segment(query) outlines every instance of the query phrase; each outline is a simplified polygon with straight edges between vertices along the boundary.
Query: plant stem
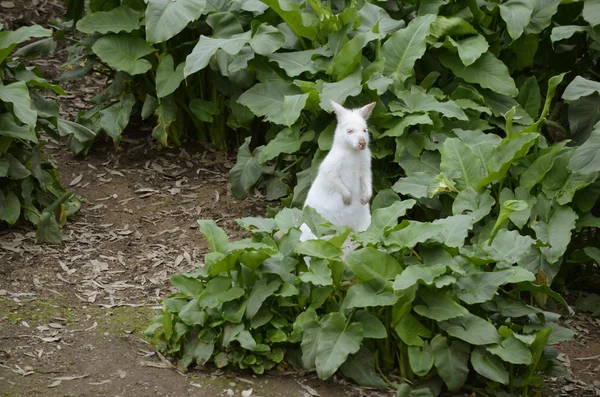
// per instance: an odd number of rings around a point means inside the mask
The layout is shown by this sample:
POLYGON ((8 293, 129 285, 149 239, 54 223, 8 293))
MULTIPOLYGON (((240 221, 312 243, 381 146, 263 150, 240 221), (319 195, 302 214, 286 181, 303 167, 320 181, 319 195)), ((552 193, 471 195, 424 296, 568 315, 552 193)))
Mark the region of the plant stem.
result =
POLYGON ((551 120, 545 119, 544 122, 547 126, 558 129, 566 136, 567 136, 571 135, 569 133, 563 126, 556 122, 551 120))
POLYGON ((394 383, 389 380, 383 373, 380 367, 379 362, 379 358, 378 351, 376 351, 374 355, 375 355, 375 365, 378 372, 382 379, 392 387, 397 390, 398 388, 398 386, 394 383))
POLYGON ((298 164, 300 162, 304 160, 304 157, 299 157, 293 162, 282 170, 282 173, 284 173, 286 172, 294 166, 298 164))

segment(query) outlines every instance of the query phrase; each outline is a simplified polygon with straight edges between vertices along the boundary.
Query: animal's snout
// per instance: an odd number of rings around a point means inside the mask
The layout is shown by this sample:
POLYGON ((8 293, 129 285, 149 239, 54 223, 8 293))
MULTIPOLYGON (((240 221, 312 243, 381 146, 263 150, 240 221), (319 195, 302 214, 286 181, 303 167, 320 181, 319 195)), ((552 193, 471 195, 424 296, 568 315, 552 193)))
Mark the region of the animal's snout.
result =
POLYGON ((361 137, 358 141, 358 146, 360 150, 365 149, 365 148, 367 144, 365 139, 361 137))

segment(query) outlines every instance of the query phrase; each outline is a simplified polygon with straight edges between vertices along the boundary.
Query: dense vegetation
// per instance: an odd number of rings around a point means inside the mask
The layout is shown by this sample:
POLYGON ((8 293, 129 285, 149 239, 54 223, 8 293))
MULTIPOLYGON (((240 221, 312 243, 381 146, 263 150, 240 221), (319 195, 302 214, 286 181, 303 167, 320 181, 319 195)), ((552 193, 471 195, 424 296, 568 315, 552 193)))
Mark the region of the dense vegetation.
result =
MULTIPOLYGON (((95 71, 112 77, 94 107, 77 120, 96 132, 104 131, 117 143, 134 113, 154 121, 153 137, 164 145, 207 140, 218 148, 239 147, 237 162, 230 174, 233 194, 242 199, 252 188, 265 189, 267 200, 281 199, 286 207, 300 207, 319 164, 331 146, 335 123, 329 112, 331 98, 348 106, 377 102, 371 121, 374 180, 374 223, 366 233, 335 229, 310 210, 285 209, 267 219, 244 219, 239 222, 254 233, 253 238, 232 243, 214 223, 200 220, 201 229, 212 246, 204 267, 191 274, 173 276, 172 283, 180 291, 164 301, 164 311, 149 331, 163 339, 162 347, 184 364, 234 365, 260 373, 285 361, 315 369, 325 379, 338 369, 363 384, 384 386, 381 376, 395 370, 407 383, 399 387, 398 395, 436 395, 444 383, 448 389, 475 388, 499 395, 527 395, 542 384, 542 375, 564 373, 550 344, 570 338, 571 332, 557 326, 552 301, 564 302, 549 286, 561 287, 574 266, 588 278, 598 277, 600 219, 592 213, 598 209, 600 161, 600 7, 597 0, 478 1, 472 0, 357 1, 275 0, 148 0, 92 0, 84 10, 83 1, 69 1, 69 15, 76 29, 68 79, 95 71), (298 244, 298 224, 305 221, 318 236, 333 235, 330 240, 298 244), (339 246, 348 235, 362 247, 342 259, 339 246), (406 390, 410 381, 423 391, 406 390)), ((85 153, 92 141, 77 148, 85 153)))
POLYGON ((66 191, 58 181, 58 171, 44 153, 42 137, 45 133, 59 140, 61 136, 67 136, 71 147, 76 147, 78 142, 91 140, 96 136, 93 132, 75 123, 59 117, 59 108, 54 100, 46 98, 41 94, 45 90, 51 90, 60 95, 66 94, 59 86, 48 82, 37 68, 25 65, 22 60, 25 57, 32 57, 52 51, 56 46, 51 31, 36 25, 22 27, 14 31, 3 31, 0 23, 0 227, 14 224, 22 218, 37 226, 36 242, 58 243, 62 241, 60 229, 66 222, 68 217, 72 215, 79 209, 80 203, 72 190, 66 191), (42 38, 26 45, 15 51, 19 45, 37 38, 42 38))

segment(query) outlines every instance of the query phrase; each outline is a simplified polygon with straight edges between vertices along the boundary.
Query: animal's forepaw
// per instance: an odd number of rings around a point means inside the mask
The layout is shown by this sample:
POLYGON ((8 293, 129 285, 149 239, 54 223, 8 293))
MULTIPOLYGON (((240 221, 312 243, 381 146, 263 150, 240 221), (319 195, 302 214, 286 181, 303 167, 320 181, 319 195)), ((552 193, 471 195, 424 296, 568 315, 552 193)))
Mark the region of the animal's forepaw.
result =
POLYGON ((342 196, 344 204, 347 205, 351 205, 352 201, 352 197, 349 193, 348 195, 344 195, 342 196))
POLYGON ((362 205, 364 205, 368 204, 371 198, 371 196, 369 195, 367 196, 365 196, 361 197, 360 201, 362 205))

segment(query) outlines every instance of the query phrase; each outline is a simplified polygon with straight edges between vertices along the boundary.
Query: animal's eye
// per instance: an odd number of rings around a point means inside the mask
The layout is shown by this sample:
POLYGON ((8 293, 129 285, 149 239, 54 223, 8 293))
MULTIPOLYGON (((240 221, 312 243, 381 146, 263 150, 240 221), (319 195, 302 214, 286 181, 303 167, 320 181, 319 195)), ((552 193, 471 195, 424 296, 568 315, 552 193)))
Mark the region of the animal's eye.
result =
POLYGON ((367 129, 364 129, 364 132, 367 133, 367 129))
POLYGON ((347 132, 349 134, 350 134, 354 131, 352 129, 348 129, 347 132))

